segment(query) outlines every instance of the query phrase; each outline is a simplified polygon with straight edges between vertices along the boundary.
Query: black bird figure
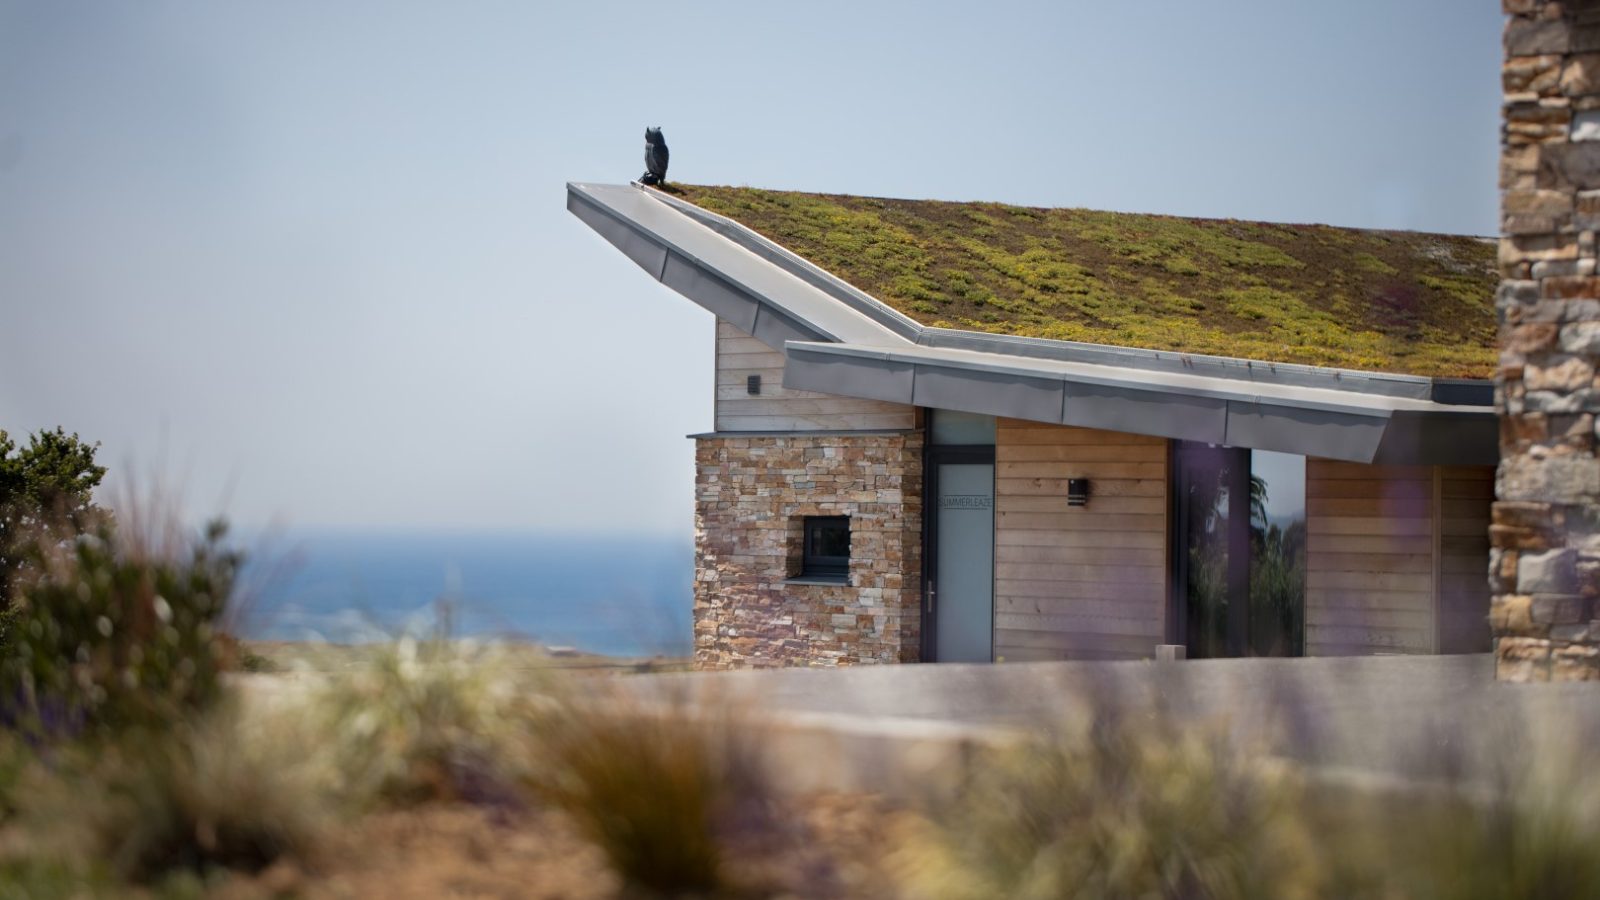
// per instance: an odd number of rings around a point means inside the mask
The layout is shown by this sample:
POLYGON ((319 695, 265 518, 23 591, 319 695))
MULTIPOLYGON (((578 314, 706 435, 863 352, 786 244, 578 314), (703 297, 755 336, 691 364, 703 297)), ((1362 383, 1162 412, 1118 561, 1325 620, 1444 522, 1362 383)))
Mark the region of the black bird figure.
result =
POLYGON ((656 185, 665 183, 669 159, 669 151, 660 127, 647 127, 645 134, 645 151, 646 171, 640 178, 641 183, 647 185, 656 185))

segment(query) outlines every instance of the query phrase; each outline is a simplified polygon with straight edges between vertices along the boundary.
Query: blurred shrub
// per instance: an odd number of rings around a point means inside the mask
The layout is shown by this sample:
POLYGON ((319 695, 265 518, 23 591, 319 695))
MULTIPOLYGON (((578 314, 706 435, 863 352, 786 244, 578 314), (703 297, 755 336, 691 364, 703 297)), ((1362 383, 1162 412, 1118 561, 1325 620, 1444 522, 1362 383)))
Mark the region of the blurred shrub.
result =
POLYGON ((0 648, 8 641, 15 615, 11 607, 13 585, 24 568, 31 546, 44 534, 57 538, 74 533, 100 512, 91 501, 92 490, 98 486, 106 470, 93 462, 99 444, 88 444, 58 428, 53 431, 41 431, 31 435, 28 446, 19 448, 6 432, 0 429, 0 648))
POLYGON ((256 872, 285 854, 305 854, 327 825, 339 790, 336 769, 296 709, 268 711, 254 706, 245 716, 232 704, 223 704, 204 716, 159 731, 125 732, 123 740, 69 749, 28 788, 19 817, 24 828, 41 842, 34 859, 67 859, 88 868, 105 863, 121 878, 144 882, 160 881, 176 872, 206 873, 216 868, 256 872))
POLYGON ((27 858, 0 860, 0 900, 92 900, 125 896, 127 892, 118 890, 109 874, 96 868, 70 864, 64 861, 27 858))
POLYGON ((751 736, 734 719, 691 719, 683 708, 645 709, 620 700, 612 703, 563 704, 546 712, 539 720, 538 741, 543 753, 534 772, 541 795, 569 815, 583 833, 602 850, 615 871, 633 891, 654 895, 706 895, 735 890, 728 863, 730 856, 761 856, 769 839, 780 835, 770 782, 751 736))
POLYGON ((1298 813, 1301 792, 1293 778, 1270 772, 1210 732, 1174 727, 1157 718, 1134 721, 1102 708, 1096 722, 1081 733, 1032 740, 976 758, 969 783, 954 798, 933 811, 924 841, 912 851, 912 877, 927 896, 948 898, 1284 898, 1316 896, 1318 877, 1314 849, 1298 813))
POLYGON ((13 726, 49 735, 112 731, 130 725, 169 722, 211 703, 219 694, 225 649, 215 638, 243 557, 224 545, 225 526, 214 522, 200 536, 176 537, 170 526, 164 534, 144 533, 134 525, 115 525, 104 517, 76 536, 60 539, 55 532, 39 532, 29 548, 28 569, 15 585, 13 643, 0 658, 0 711, 13 726))
POLYGON ((335 735, 342 765, 356 795, 402 804, 436 800, 508 802, 517 776, 511 769, 521 757, 509 746, 519 733, 520 721, 512 713, 521 692, 503 655, 497 646, 450 638, 443 624, 434 635, 420 639, 409 635, 374 647, 370 659, 354 669, 334 675, 322 697, 322 710, 330 734, 335 735))

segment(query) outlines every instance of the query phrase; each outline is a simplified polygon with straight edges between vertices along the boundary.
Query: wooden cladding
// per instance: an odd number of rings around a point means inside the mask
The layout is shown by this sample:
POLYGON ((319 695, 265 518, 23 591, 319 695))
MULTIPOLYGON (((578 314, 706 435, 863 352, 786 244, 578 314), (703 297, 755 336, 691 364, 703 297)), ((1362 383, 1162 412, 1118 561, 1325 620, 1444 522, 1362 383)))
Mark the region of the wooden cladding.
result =
POLYGON ((1308 546, 1306 607, 1306 649, 1308 655, 1462 652, 1488 650, 1487 527, 1493 488, 1492 467, 1373 466, 1312 459, 1307 461, 1308 546))
POLYGON ((1009 661, 1072 659, 1149 658, 1163 635, 1167 578, 1167 441, 1158 438, 1002 419, 996 429, 995 657, 1009 661), (1066 503, 1069 478, 1090 478, 1093 490, 1087 507, 1073 508, 1066 503))
POLYGON ((715 430, 721 432, 753 431, 782 432, 849 431, 915 428, 915 407, 882 401, 857 399, 783 388, 783 355, 720 318, 717 322, 715 408, 715 430), (751 376, 759 377, 759 394, 751 394, 751 376))
MULTIPOLYGON (((1168 443, 1163 439, 1002 419, 997 429, 996 468, 995 646, 997 658, 1006 660, 1148 658, 1163 639, 1169 588, 1168 443), (1089 478, 1093 487, 1088 507, 1068 508, 1065 489, 1069 478, 1089 478)), ((1306 462, 1307 534, 1305 640, 1306 655, 1476 652, 1488 650, 1487 527, 1493 488, 1492 467, 1376 466, 1311 459, 1306 462)))

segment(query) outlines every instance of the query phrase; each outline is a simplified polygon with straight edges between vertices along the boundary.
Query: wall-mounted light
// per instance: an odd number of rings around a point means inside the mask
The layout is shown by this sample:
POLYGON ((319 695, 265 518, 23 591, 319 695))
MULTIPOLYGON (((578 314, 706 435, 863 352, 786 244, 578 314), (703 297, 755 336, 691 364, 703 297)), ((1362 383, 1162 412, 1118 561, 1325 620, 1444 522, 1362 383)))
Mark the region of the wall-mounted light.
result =
POLYGON ((1090 484, 1088 479, 1068 479, 1068 507, 1083 507, 1087 505, 1090 491, 1090 484))

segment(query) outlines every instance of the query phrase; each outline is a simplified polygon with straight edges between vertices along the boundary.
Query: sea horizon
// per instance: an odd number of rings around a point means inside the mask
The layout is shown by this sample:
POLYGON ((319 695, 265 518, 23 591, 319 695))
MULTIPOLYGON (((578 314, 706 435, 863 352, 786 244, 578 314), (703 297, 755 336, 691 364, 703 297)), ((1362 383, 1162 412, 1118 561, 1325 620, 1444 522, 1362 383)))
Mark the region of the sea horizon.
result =
POLYGON ((364 642, 438 630, 443 615, 452 636, 527 641, 605 655, 637 657, 687 655, 691 649, 693 547, 691 535, 635 534, 564 534, 547 532, 395 527, 321 527, 259 530, 240 541, 250 555, 243 574, 235 627, 246 640, 364 642))

